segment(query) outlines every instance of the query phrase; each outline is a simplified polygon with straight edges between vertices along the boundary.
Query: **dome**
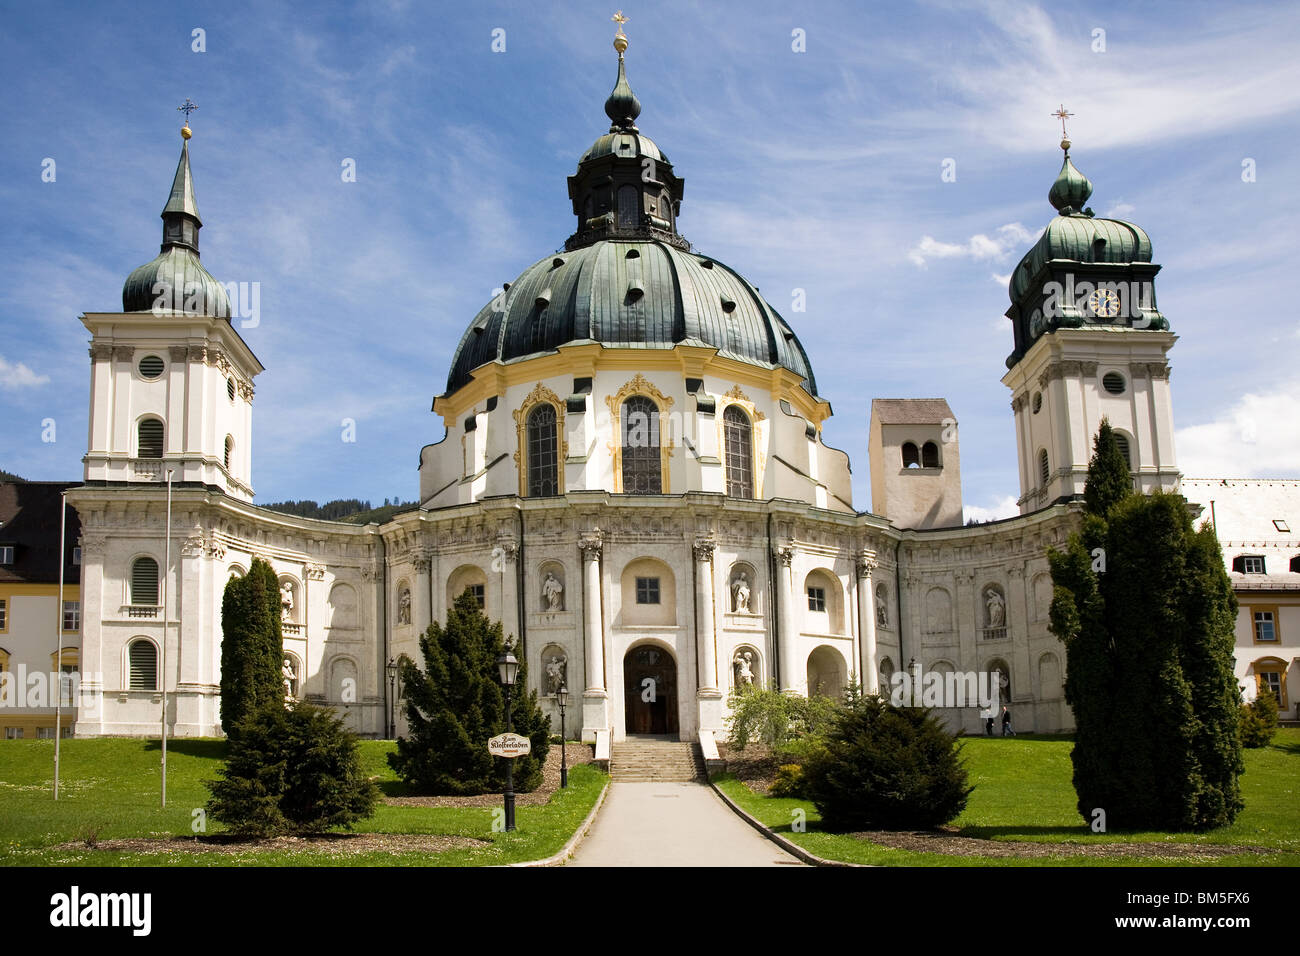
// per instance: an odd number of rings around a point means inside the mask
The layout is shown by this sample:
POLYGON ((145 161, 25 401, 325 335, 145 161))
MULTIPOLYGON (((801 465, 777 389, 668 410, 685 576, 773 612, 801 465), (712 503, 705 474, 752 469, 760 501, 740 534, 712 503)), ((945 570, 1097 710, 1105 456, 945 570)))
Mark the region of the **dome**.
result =
POLYGON ((784 368, 799 376, 806 391, 816 397, 816 382, 807 356, 791 328, 751 284, 723 263, 659 240, 603 239, 570 251, 548 255, 530 266, 499 296, 481 310, 463 336, 454 355, 446 389, 448 395, 468 383, 474 370, 492 362, 510 363, 550 353, 565 344, 595 342, 609 348, 670 349, 679 344, 713 347, 725 356, 767 369, 784 368))
POLYGON ((225 288, 201 265, 198 244, 199 232, 202 226, 197 209, 188 153, 189 126, 182 130, 184 141, 168 200, 161 214, 163 222, 163 239, 160 254, 131 273, 124 284, 122 298, 124 312, 167 310, 230 319, 231 311, 225 288))
POLYGON ((638 131, 634 132, 620 130, 605 134, 599 137, 580 159, 582 163, 608 156, 650 158, 658 162, 669 163, 668 158, 651 139, 638 131))
POLYGON ((1062 214, 1052 220, 1036 243, 1024 256, 1014 271, 1009 286, 1009 294, 1012 302, 1018 302, 1031 285, 1033 279, 1047 262, 1054 260, 1067 260, 1084 263, 1130 264, 1135 262, 1148 263, 1152 261, 1152 246, 1149 236, 1141 227, 1125 221, 1092 217, 1081 213, 1069 215, 1062 214))

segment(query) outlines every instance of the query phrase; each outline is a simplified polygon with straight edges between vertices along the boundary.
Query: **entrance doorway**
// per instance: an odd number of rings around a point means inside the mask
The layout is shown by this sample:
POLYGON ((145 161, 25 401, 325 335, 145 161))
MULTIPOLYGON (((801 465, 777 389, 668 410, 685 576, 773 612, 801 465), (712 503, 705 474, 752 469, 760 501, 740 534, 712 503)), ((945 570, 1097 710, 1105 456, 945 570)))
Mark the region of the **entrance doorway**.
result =
POLYGON ((676 662, 668 651, 652 645, 643 645, 629 650, 624 661, 625 730, 629 734, 678 735, 678 712, 676 696, 676 662))

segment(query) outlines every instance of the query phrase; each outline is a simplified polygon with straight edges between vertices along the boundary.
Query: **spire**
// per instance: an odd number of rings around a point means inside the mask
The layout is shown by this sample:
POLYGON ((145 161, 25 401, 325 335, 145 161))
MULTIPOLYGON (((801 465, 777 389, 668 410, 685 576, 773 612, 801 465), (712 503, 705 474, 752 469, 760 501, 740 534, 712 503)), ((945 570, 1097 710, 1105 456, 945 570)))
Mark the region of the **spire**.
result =
MULTIPOLYGON (((174 246, 186 247, 198 254, 198 232, 202 225, 197 208, 188 152, 188 142, 192 134, 187 121, 181 132, 183 142, 182 149, 168 200, 161 214, 164 223, 162 251, 174 246)), ((187 99, 186 104, 191 110, 196 108, 187 99)))
POLYGON ((629 21, 620 11, 612 19, 619 24, 613 44, 618 54, 618 74, 616 84, 605 104, 605 112, 612 121, 611 132, 626 131, 636 131, 635 121, 641 112, 641 104, 631 89, 626 79, 624 61, 624 53, 628 46, 628 41, 622 30, 622 24, 629 21))

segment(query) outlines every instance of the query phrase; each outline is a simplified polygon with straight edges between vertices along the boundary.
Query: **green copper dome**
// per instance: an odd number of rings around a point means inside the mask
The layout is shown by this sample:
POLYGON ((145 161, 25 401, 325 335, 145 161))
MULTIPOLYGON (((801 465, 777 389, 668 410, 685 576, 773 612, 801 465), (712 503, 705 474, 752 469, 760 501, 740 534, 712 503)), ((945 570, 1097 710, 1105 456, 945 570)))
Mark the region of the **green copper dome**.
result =
POLYGON ((565 344, 592 343, 618 349, 670 349, 679 344, 714 347, 720 354, 767 369, 784 368, 797 374, 808 393, 817 395, 812 369, 795 333, 749 282, 724 264, 692 252, 675 227, 685 184, 663 153, 632 124, 642 107, 627 85, 621 48, 617 82, 605 108, 614 125, 584 153, 567 187, 579 228, 566 242, 564 251, 540 258, 478 313, 458 344, 447 379, 446 395, 469 383, 474 370, 493 362, 510 363, 552 353, 565 344))
POLYGON ((1063 215, 1068 215, 1078 211, 1084 211, 1084 204, 1092 193, 1092 182, 1073 165, 1067 149, 1060 172, 1049 191, 1049 203, 1063 215))
POLYGON ((809 394, 817 395, 815 380, 808 358, 792 329, 751 284, 724 264, 661 241, 601 240, 571 251, 549 255, 530 266, 497 298, 484 307, 464 334, 454 355, 445 393, 449 395, 470 381, 473 370, 493 362, 510 363, 550 353, 565 344, 595 342, 609 348, 670 349, 679 343, 714 347, 722 355, 765 368, 783 367, 798 375, 809 394))
POLYGON ((183 146, 169 197, 161 216, 163 220, 163 239, 160 254, 131 273, 124 284, 122 298, 124 312, 157 311, 178 311, 229 319, 232 312, 224 287, 201 265, 198 246, 198 235, 202 225, 197 209, 186 141, 183 146))

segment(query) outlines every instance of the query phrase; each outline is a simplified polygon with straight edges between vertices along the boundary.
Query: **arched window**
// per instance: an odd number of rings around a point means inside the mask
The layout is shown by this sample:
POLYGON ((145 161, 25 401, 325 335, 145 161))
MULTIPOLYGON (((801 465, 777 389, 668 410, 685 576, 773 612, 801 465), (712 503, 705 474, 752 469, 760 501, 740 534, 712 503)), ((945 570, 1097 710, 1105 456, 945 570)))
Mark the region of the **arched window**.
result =
POLYGON ((922 449, 922 466, 926 468, 939 468, 940 464, 938 448, 936 442, 930 441, 925 443, 922 449))
POLYGON ((227 435, 225 439, 224 448, 224 467, 228 472, 230 469, 234 445, 233 436, 227 435))
POLYGON ((1131 472, 1133 466, 1130 442, 1128 436, 1119 432, 1115 432, 1114 437, 1120 452, 1131 472))
POLYGON ((727 406, 723 416, 724 422, 727 496, 739 498, 753 498, 753 443, 751 422, 747 414, 735 404, 727 406))
POLYGON ((661 193, 658 206, 659 208, 659 217, 667 222, 671 226, 673 221, 672 202, 670 196, 666 193, 661 193))
POLYGON ((135 605, 157 606, 159 601, 158 563, 154 558, 145 556, 136 559, 132 566, 130 586, 130 604, 135 605))
POLYGON ((904 468, 916 468, 920 467, 920 460, 917 446, 911 442, 905 442, 902 446, 902 460, 904 468))
POLYGON ((138 426, 138 446, 137 457, 144 459, 161 459, 163 455, 164 429, 163 422, 156 418, 149 418, 141 421, 138 426))
POLYGON ((623 403, 621 419, 622 473, 622 491, 631 494, 658 494, 662 492, 662 476, 659 409, 652 399, 644 396, 633 396, 623 403))
POLYGON ((1046 449, 1041 449, 1039 455, 1039 470, 1040 484, 1044 486, 1048 484, 1050 477, 1050 471, 1049 458, 1046 449))
POLYGON ((526 430, 528 458, 527 467, 528 482, 527 489, 529 497, 544 497, 558 495, 558 450, 555 408, 544 401, 528 414, 526 430))
POLYGON ((128 647, 129 689, 136 690, 157 690, 157 648, 150 640, 139 638, 132 641, 128 647))
POLYGON ((620 228, 634 228, 640 224, 640 198, 638 188, 629 184, 619 187, 617 194, 617 223, 620 228))

